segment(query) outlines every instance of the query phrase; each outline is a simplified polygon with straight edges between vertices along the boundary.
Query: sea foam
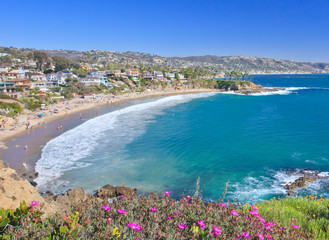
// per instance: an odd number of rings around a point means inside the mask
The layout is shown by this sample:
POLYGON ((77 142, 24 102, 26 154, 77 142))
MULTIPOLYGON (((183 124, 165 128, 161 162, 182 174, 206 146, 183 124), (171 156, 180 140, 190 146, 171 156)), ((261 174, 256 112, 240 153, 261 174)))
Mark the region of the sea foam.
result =
POLYGON ((142 135, 145 131, 146 125, 152 122, 155 116, 162 114, 164 109, 199 98, 211 97, 217 93, 200 93, 198 94, 193 94, 179 95, 162 98, 158 100, 134 105, 102 115, 85 122, 77 127, 66 132, 48 142, 42 151, 41 158, 37 161, 35 170, 40 174, 35 180, 38 185, 38 190, 42 192, 49 190, 57 193, 59 188, 68 183, 67 181, 60 180, 60 178, 66 171, 86 167, 94 163, 83 160, 89 157, 101 144, 105 144, 109 147, 115 149, 121 149, 127 144, 131 142, 138 136, 142 135), (105 143, 99 142, 101 138, 105 143), (103 136, 111 136, 106 138, 103 136))

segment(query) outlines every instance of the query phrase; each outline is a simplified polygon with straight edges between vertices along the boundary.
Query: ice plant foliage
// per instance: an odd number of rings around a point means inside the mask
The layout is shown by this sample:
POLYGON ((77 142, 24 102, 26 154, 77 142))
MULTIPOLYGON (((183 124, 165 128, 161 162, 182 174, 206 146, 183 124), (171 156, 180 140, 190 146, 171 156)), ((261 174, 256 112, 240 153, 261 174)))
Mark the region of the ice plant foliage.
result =
POLYGON ((6 233, 18 239, 140 239, 223 239, 227 240, 236 239, 274 239, 312 239, 311 235, 307 234, 299 221, 291 222, 289 216, 287 225, 277 221, 272 221, 262 214, 261 209, 251 205, 236 203, 208 203, 197 197, 184 197, 182 202, 164 193, 160 196, 154 193, 147 196, 129 195, 123 198, 117 198, 109 204, 108 200, 95 201, 91 199, 86 199, 73 207, 72 212, 81 212, 64 218, 53 217, 38 225, 37 221, 43 221, 33 217, 37 211, 29 212, 26 218, 21 220, 22 226, 6 227, 6 233), (298 222, 299 227, 289 224, 298 222))

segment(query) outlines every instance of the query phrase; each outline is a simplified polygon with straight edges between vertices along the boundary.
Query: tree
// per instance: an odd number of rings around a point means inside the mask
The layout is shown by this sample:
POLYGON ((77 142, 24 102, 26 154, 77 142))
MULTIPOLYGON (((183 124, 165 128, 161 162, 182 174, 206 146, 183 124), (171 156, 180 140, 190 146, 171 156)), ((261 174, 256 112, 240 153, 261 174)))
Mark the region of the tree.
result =
POLYGON ((175 77, 179 82, 180 78, 178 73, 175 73, 175 77))
POLYGON ((42 71, 42 73, 46 65, 49 65, 50 61, 50 59, 46 53, 38 51, 34 51, 33 54, 35 62, 36 60, 37 65, 37 69, 42 71))
POLYGON ((55 65, 55 72, 61 71, 65 70, 70 66, 71 62, 70 60, 64 57, 60 56, 53 56, 52 59, 55 65))

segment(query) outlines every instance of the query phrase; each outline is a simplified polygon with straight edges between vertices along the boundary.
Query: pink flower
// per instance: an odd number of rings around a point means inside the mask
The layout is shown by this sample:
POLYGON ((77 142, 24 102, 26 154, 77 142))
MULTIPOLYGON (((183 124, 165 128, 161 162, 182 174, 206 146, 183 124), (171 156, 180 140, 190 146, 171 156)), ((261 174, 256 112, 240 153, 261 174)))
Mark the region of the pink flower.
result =
POLYGON ((105 205, 101 208, 105 211, 108 211, 112 208, 107 205, 105 205))
POLYGON ((127 225, 128 227, 133 229, 134 230, 138 231, 142 230, 140 225, 139 225, 136 223, 128 223, 127 225))
POLYGON ((125 198, 126 196, 125 195, 121 195, 121 198, 125 198))
POLYGON ((264 240, 264 238, 262 234, 258 233, 257 236, 258 236, 260 240, 264 240))
POLYGON ((172 192, 170 191, 166 191, 164 192, 165 196, 169 196, 172 192))
POLYGON ((152 213, 153 212, 156 212, 158 210, 155 208, 151 208, 152 213))
POLYGON ((219 203, 219 206, 225 207, 227 205, 224 203, 219 203))
POLYGON ((238 216, 239 216, 237 212, 234 210, 232 210, 231 213, 232 214, 237 217, 238 216))
POLYGON ((219 235, 222 231, 221 230, 221 229, 213 225, 212 227, 213 229, 212 234, 215 236, 219 235))
POLYGON ((258 211, 258 208, 255 206, 251 204, 251 207, 256 211, 258 211))
POLYGON ((260 216, 258 216, 259 220, 265 224, 266 223, 265 219, 260 216))
POLYGON ((243 238, 249 238, 250 236, 245 232, 244 231, 242 235, 245 237, 243 238))
POLYGON ((111 223, 113 219, 111 218, 107 218, 107 224, 110 224, 111 223))
POLYGON ((127 212, 121 209, 119 209, 116 211, 120 214, 127 214, 127 212))
POLYGON ((199 226, 203 229, 207 228, 206 227, 205 224, 202 220, 198 220, 198 222, 197 222, 199 226))
POLYGON ((280 226, 280 230, 283 230, 282 226, 281 228, 280 226))
POLYGON ((40 204, 36 201, 32 201, 30 205, 28 205, 32 208, 36 207, 40 204))
POLYGON ((239 235, 236 237, 240 238, 243 236, 239 235))
POLYGON ((188 226, 185 224, 178 224, 178 228, 183 229, 184 229, 188 226))
POLYGON ((299 229, 299 227, 295 225, 291 224, 292 227, 296 229, 299 229))
POLYGON ((175 211, 173 213, 176 215, 179 213, 175 211))
POLYGON ((191 196, 187 195, 186 198, 188 200, 192 199, 191 198, 191 196))
POLYGON ((173 218, 169 217, 168 216, 168 220, 171 220, 173 218))
POLYGON ((296 220, 293 218, 291 218, 291 221, 294 222, 296 220))
POLYGON ((248 221, 250 218, 251 217, 245 216, 244 216, 248 221))
POLYGON ((253 215, 258 215, 260 214, 256 211, 250 211, 249 213, 253 215))

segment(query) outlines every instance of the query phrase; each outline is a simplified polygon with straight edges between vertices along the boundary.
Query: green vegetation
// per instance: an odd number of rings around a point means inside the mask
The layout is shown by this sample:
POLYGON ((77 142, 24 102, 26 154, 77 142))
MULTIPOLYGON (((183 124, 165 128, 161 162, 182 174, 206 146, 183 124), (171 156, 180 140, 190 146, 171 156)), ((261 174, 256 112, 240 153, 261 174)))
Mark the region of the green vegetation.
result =
MULTIPOLYGON (((307 227, 303 227, 296 217, 294 224, 284 224, 278 219, 272 220, 262 213, 264 206, 260 203, 260 209, 254 206, 245 205, 234 203, 223 203, 221 198, 216 202, 203 202, 199 196, 184 196, 179 200, 169 198, 172 192, 164 192, 159 195, 155 193, 139 196, 134 194, 127 196, 122 195, 110 204, 107 199, 97 201, 92 198, 81 202, 73 206, 71 215, 60 216, 56 215, 45 219, 40 219, 41 212, 37 202, 31 202, 30 207, 18 210, 14 221, 8 218, 8 214, 2 214, 0 233, 5 240, 14 237, 18 239, 137 239, 246 239, 319 239, 307 231, 307 227)), ((0 213, 7 212, 3 208, 0 213)))
POLYGON ((87 76, 89 72, 86 70, 82 68, 78 68, 80 69, 76 69, 72 71, 72 72, 80 77, 86 77, 87 76))
POLYGON ((14 117, 18 114, 23 111, 22 107, 16 102, 12 103, 8 103, 0 101, 0 109, 1 109, 10 116, 13 117, 14 117))
POLYGON ((291 198, 277 199, 279 200, 273 199, 269 201, 265 201, 256 206, 260 207, 259 208, 259 213, 266 218, 272 221, 279 221, 286 227, 290 226, 291 224, 295 224, 311 233, 313 235, 313 239, 329 239, 329 199, 325 199, 312 195, 311 196, 291 198))

